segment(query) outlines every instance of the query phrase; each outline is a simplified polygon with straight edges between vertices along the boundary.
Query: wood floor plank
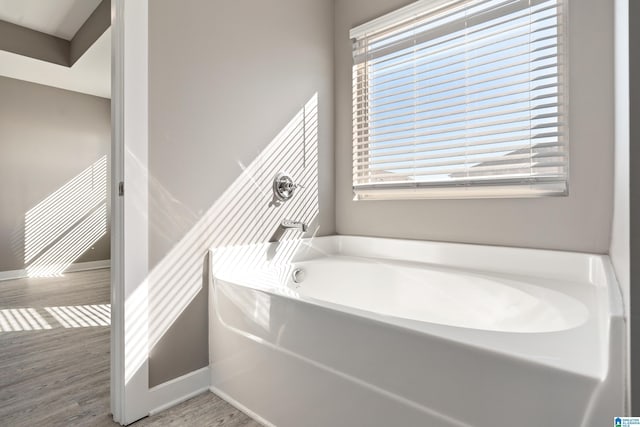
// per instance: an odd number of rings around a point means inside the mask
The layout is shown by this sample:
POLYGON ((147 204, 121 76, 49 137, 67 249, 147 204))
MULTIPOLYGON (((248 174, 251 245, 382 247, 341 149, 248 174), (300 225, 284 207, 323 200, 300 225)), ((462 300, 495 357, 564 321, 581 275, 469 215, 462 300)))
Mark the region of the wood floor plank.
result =
MULTIPOLYGON (((109 304, 110 293, 109 270, 95 270, 67 274, 62 277, 0 281, 0 426, 15 427, 52 426, 84 426, 115 427, 110 412, 109 373, 110 327, 104 323, 109 318, 104 306, 109 304)), ((212 393, 205 393, 161 413, 136 422, 133 426, 177 426, 257 427, 261 425, 212 393)))

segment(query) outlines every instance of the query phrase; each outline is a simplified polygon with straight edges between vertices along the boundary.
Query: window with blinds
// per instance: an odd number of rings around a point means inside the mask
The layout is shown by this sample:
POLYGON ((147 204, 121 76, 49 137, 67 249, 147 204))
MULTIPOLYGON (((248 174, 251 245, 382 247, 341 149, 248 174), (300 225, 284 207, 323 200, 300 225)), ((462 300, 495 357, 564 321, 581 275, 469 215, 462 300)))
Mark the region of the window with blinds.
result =
POLYGON ((519 197, 568 194, 568 151, 565 71, 563 0, 422 0, 351 30, 353 46, 353 187, 357 199, 376 198, 470 197, 519 197))

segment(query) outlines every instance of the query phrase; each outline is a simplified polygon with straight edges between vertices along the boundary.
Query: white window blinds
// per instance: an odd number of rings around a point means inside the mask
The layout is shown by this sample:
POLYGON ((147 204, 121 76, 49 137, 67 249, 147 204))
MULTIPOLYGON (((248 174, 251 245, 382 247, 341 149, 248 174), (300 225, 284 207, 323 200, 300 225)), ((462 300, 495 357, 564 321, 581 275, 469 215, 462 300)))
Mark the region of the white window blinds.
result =
POLYGON ((450 196, 497 197, 567 194, 568 152, 564 79, 563 0, 429 0, 419 2, 353 29, 350 35, 353 41, 353 187, 357 198, 396 197, 445 197, 450 196))

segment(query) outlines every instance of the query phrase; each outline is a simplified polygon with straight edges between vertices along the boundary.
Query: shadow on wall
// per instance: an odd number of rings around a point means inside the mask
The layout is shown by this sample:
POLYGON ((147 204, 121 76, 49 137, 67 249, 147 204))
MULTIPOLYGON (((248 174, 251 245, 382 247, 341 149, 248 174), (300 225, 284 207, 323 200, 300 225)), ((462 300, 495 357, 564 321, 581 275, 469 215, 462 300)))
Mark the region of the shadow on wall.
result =
MULTIPOLYGON (((249 166, 239 163, 242 172, 209 209, 148 275, 148 303, 149 311, 148 348, 140 344, 140 336, 146 329, 143 316, 136 316, 139 306, 145 302, 133 295, 127 300, 125 316, 139 323, 133 326, 131 336, 137 336, 129 341, 136 348, 132 352, 128 343, 125 376, 127 382, 133 377, 149 355, 153 361, 154 349, 176 347, 176 339, 194 340, 194 331, 185 331, 180 323, 180 316, 190 304, 199 304, 199 313, 204 312, 204 318, 196 320, 202 325, 206 341, 207 270, 205 261, 208 248, 267 242, 278 230, 281 219, 288 218, 308 223, 313 234, 319 228, 315 222, 319 212, 318 193, 318 98, 316 92, 249 166), (286 171, 302 186, 288 202, 278 204, 273 202, 272 181, 279 171, 286 171), (162 338, 169 332, 174 339, 172 343, 163 343, 162 338)), ((282 249, 275 258, 279 260, 293 255, 295 243, 302 237, 300 231, 288 230, 281 233, 282 249)), ((239 261, 236 251, 215 251, 211 263, 213 270, 239 261)), ((176 201, 164 189, 153 188, 157 183, 151 180, 151 192, 165 200, 176 201)), ((204 354, 198 356, 204 367, 208 362, 208 350, 204 344, 204 354)), ((244 253, 242 259, 243 266, 251 266, 250 254, 244 253)), ((161 383, 171 378, 153 379, 151 374, 149 383, 161 383)), ((173 372, 173 377, 192 370, 187 369, 182 373, 173 372)), ((261 254, 254 253, 256 262, 261 254)), ((194 355, 184 354, 186 360, 194 355)), ((156 203, 150 199, 150 206, 156 203)))
POLYGON ((107 157, 103 156, 79 174, 35 206, 25 214, 24 231, 24 261, 28 277, 51 277, 60 275, 87 250, 107 233, 107 208, 106 204, 107 186, 107 157))

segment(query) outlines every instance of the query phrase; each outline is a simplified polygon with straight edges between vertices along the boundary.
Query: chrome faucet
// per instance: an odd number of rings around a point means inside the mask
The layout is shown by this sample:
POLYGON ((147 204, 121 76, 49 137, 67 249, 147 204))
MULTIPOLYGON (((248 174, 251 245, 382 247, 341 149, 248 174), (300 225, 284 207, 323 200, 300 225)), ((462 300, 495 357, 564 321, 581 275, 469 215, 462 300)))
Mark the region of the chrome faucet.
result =
POLYGON ((306 232, 308 227, 306 223, 299 221, 285 219, 281 221, 281 227, 285 229, 295 229, 299 230, 303 232, 306 232))

